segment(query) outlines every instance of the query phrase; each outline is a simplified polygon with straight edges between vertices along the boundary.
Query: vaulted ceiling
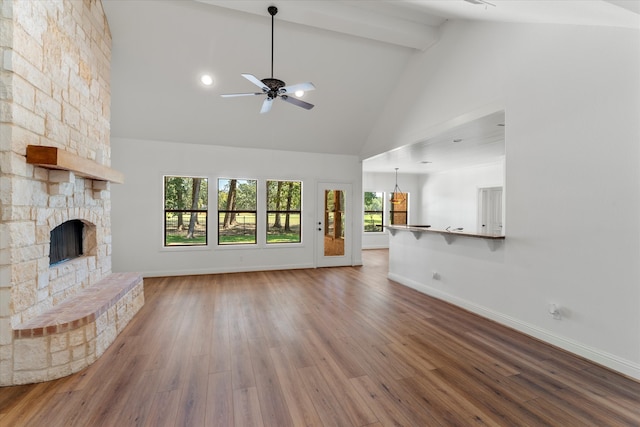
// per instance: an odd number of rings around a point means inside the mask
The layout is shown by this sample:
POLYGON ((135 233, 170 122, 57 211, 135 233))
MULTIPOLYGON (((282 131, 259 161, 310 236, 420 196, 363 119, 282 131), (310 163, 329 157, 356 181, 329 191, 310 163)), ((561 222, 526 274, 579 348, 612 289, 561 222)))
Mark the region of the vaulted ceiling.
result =
POLYGON ((358 155, 391 92, 400 84, 412 84, 397 81, 411 57, 437 43, 441 26, 449 19, 467 19, 512 22, 549 22, 638 27, 638 1, 491 1, 473 5, 470 0, 306 1, 245 1, 189 0, 167 1, 131 0, 103 0, 113 39, 111 80, 112 98, 111 137, 326 153, 358 155), (220 98, 221 93, 252 92, 258 89, 242 77, 240 73, 251 73, 261 79, 270 76, 271 58, 271 18, 267 12, 268 5, 276 5, 279 11, 275 18, 274 76, 290 84, 312 81, 317 89, 304 95, 303 100, 316 105, 309 111, 277 100, 268 114, 259 114, 263 97, 220 98), (207 88, 198 79, 204 72, 212 75, 215 83, 207 88))

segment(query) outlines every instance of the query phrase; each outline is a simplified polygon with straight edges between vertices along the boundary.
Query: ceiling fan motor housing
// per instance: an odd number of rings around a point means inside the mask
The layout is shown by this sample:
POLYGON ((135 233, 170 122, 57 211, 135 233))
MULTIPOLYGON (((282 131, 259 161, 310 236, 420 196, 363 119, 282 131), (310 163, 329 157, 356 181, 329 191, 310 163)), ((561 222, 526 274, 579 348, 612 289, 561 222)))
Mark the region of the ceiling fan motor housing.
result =
POLYGON ((265 78, 260 81, 270 89, 267 93, 270 98, 275 98, 281 93, 280 89, 287 85, 281 80, 273 78, 265 78))
POLYGON ((270 90, 275 91, 277 92, 278 90, 286 85, 283 81, 278 79, 272 78, 265 78, 261 80, 270 90))

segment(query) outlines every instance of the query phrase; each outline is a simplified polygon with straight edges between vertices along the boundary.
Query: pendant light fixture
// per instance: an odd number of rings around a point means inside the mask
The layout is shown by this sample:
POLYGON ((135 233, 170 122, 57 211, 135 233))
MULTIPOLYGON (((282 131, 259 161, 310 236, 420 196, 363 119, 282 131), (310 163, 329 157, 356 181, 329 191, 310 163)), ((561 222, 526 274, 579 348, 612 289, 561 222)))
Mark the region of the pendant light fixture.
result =
POLYGON ((398 181, 397 177, 399 168, 395 167, 395 186, 392 195, 390 199, 390 202, 394 205, 402 204, 405 200, 404 194, 398 185, 398 181))

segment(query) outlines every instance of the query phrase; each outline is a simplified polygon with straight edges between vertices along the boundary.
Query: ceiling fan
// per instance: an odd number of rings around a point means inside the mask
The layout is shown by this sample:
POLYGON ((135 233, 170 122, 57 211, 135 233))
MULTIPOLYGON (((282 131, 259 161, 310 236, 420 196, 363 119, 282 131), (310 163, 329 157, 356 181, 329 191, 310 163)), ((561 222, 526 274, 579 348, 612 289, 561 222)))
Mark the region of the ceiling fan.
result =
POLYGON ((253 75, 245 73, 241 75, 252 83, 260 88, 262 92, 222 94, 221 97, 238 97, 243 96, 266 95, 267 96, 262 105, 260 113, 266 113, 270 111, 272 106, 273 100, 279 97, 282 100, 308 110, 314 107, 314 105, 290 96, 292 94, 298 91, 308 91, 316 89, 313 83, 309 82, 291 85, 287 86, 285 82, 273 77, 273 51, 274 17, 278 11, 277 7, 273 6, 269 6, 267 10, 271 16, 272 20, 271 65, 271 77, 260 80, 253 75))

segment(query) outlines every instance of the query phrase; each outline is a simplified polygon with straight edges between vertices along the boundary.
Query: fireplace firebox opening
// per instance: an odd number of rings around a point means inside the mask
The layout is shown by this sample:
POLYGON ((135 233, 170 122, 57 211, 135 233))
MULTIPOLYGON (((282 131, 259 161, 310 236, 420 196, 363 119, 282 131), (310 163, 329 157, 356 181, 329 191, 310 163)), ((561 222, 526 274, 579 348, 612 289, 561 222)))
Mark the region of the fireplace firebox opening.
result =
POLYGON ((83 237, 84 225, 82 221, 78 220, 71 220, 61 224, 52 230, 50 234, 50 266, 79 257, 83 255, 83 237))

